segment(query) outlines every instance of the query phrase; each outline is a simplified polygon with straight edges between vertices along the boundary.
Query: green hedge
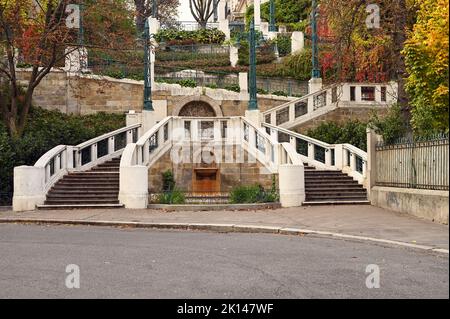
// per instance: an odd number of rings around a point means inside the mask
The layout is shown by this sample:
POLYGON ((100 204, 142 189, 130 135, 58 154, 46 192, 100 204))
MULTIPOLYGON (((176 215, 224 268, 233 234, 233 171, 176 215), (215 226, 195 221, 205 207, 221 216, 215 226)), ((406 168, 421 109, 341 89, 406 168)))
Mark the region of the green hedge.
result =
POLYGON ((365 151, 367 150, 367 138, 366 131, 368 123, 363 122, 356 120, 352 120, 344 124, 340 124, 335 122, 327 122, 320 124, 317 128, 308 130, 306 134, 308 136, 330 144, 340 144, 347 143, 355 146, 365 151))
POLYGON ((235 204, 240 204, 263 203, 271 203, 279 201, 279 197, 276 185, 276 181, 274 176, 273 180, 271 190, 266 190, 260 185, 243 186, 239 186, 233 189, 230 194, 230 203, 235 204))
POLYGON ((221 31, 217 29, 202 29, 194 31, 188 31, 172 29, 161 29, 155 36, 156 42, 164 42, 170 45, 176 45, 203 44, 221 44, 226 40, 226 35, 221 31))
MULTIPOLYGON (((125 126, 125 118, 124 114, 111 114, 101 113, 83 116, 67 115, 61 113, 57 111, 49 111, 38 108, 32 108, 29 117, 23 136, 18 139, 12 139, 7 133, 6 127, 0 123, 0 193, 11 193, 13 189, 13 167, 23 165, 34 165, 39 158, 48 151, 58 145, 76 145, 98 136, 125 126)), ((6 204, 4 199, 1 205, 6 204)))

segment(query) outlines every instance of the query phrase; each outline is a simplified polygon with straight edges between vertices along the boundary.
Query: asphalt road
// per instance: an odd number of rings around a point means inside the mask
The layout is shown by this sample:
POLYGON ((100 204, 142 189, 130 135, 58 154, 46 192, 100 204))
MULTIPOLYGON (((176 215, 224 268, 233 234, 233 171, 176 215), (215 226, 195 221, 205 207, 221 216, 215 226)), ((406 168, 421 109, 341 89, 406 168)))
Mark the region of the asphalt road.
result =
POLYGON ((0 298, 449 298, 449 263, 448 256, 404 248, 379 246, 374 244, 308 236, 301 237, 258 234, 220 234, 201 232, 187 232, 66 226, 0 225, 0 298), (374 263, 380 267, 380 289, 370 289, 366 288, 366 266, 374 263), (70 289, 66 288, 66 267, 70 264, 77 264, 80 270, 80 289, 70 289))

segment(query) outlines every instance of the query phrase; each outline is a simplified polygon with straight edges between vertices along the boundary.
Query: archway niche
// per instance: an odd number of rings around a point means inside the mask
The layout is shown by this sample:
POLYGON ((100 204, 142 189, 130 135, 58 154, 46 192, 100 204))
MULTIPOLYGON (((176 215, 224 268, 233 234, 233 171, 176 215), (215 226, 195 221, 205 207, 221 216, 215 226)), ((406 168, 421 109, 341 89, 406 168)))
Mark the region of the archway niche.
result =
POLYGON ((202 101, 192 101, 183 106, 178 115, 178 116, 185 117, 216 117, 217 115, 213 108, 209 103, 202 101))

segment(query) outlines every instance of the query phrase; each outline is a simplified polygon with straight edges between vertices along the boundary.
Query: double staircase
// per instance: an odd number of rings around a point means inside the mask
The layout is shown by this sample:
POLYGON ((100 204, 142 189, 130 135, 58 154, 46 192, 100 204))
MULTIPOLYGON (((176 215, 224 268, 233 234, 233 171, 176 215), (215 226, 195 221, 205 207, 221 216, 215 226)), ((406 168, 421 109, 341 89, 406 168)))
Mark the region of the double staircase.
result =
POLYGON ((99 165, 86 172, 82 172, 70 173, 57 182, 49 192, 44 205, 39 205, 38 209, 48 209, 95 208, 119 208, 124 206, 119 203, 118 197, 119 191, 119 178, 120 158, 116 158, 99 165))
POLYGON ((370 204, 367 198, 367 193, 366 189, 351 177, 339 171, 321 170, 316 170, 315 168, 305 164, 305 182, 306 200, 304 205, 308 206, 319 205, 327 205, 370 204))

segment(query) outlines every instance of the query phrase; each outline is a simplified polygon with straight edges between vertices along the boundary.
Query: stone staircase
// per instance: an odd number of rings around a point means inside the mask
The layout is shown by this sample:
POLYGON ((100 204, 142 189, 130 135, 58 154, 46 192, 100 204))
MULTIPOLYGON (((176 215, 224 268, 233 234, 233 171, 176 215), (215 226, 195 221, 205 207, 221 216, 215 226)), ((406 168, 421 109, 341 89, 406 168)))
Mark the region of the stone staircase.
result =
POLYGON ((89 171, 83 172, 70 173, 53 186, 47 195, 44 205, 38 206, 38 209, 64 209, 87 208, 119 208, 124 206, 119 204, 118 196, 119 192, 119 178, 120 158, 116 158, 93 168, 89 171))
POLYGON ((335 205, 364 204, 370 204, 367 198, 367 193, 366 189, 351 177, 339 171, 316 170, 315 168, 305 164, 305 182, 306 200, 304 205, 335 205))

